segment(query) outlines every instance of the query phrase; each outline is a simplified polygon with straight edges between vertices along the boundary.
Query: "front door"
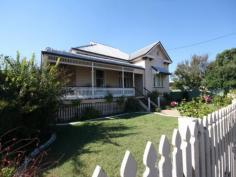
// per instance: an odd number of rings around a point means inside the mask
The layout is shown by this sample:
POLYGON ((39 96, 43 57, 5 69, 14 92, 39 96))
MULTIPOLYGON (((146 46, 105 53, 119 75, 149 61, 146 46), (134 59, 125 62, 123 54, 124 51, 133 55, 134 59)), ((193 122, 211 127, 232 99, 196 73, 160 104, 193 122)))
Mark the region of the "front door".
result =
POLYGON ((135 74, 135 95, 138 96, 144 95, 143 94, 143 75, 141 74, 135 74))

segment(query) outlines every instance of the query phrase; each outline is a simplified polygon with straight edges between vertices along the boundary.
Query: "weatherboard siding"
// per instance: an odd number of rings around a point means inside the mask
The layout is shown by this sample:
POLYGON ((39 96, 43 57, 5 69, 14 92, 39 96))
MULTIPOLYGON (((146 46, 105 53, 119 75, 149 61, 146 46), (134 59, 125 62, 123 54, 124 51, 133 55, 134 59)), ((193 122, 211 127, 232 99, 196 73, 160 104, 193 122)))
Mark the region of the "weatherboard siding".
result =
POLYGON ((164 76, 163 85, 163 87, 154 87, 154 75, 153 71, 151 67, 154 66, 156 66, 168 68, 168 65, 165 65, 163 61, 164 61, 164 58, 161 58, 164 56, 162 52, 161 52, 159 48, 155 48, 148 52, 148 55, 151 55, 153 59, 152 60, 146 59, 145 62, 145 86, 148 90, 153 91, 157 91, 162 93, 165 92, 169 92, 169 77, 168 75, 164 76))

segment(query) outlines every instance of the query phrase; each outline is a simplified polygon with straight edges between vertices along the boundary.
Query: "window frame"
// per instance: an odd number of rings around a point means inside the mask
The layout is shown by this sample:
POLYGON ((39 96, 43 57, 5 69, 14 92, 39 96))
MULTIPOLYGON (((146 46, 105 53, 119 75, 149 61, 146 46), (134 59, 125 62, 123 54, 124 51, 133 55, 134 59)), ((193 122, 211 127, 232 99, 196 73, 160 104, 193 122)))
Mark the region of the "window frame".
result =
POLYGON ((96 69, 95 72, 95 87, 104 88, 105 86, 105 71, 103 70, 96 69), (103 76, 102 77, 98 77, 97 74, 97 72, 102 72, 103 74, 103 76), (98 86, 97 81, 98 80, 102 80, 102 85, 100 86, 98 86))
POLYGON ((164 75, 162 74, 155 74, 153 78, 153 84, 154 88, 164 88, 164 75))

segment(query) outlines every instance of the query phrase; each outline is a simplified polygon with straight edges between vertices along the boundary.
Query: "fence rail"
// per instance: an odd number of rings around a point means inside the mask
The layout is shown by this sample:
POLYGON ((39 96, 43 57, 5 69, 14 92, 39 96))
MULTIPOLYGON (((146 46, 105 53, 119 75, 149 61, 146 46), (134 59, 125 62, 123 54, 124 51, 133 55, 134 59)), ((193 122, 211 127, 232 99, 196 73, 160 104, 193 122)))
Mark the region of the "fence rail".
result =
POLYGON ((121 113, 124 111, 124 107, 119 105, 115 102, 110 103, 102 102, 98 102, 94 103, 82 103, 79 105, 64 105, 60 106, 59 110, 57 114, 57 122, 59 123, 66 122, 77 121, 81 120, 81 117, 86 108, 93 108, 101 112, 101 116, 104 116, 114 114, 121 113))
MULTIPOLYGON (((155 149, 152 142, 148 141, 145 148, 143 158, 143 162, 145 169, 142 177, 236 177, 235 147, 236 137, 236 104, 234 100, 232 104, 226 107, 212 113, 202 119, 194 118, 181 117, 178 121, 179 124, 178 129, 174 129, 172 137, 171 146, 169 141, 165 135, 162 135, 160 140, 158 152, 155 149), (157 159, 161 159, 158 162, 157 159)), ((120 177, 136 177, 137 165, 135 160, 130 151, 126 151, 125 155, 121 164, 120 173, 120 177)), ((97 166, 94 171, 92 177, 108 177, 100 166, 97 166)))

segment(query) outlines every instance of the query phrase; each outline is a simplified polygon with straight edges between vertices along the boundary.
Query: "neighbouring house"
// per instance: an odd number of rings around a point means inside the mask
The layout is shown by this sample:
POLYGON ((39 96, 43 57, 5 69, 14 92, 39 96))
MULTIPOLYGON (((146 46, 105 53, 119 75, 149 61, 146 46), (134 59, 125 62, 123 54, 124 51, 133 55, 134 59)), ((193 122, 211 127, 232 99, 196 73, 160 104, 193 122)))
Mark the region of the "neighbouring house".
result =
POLYGON ((51 48, 47 48, 41 52, 42 56, 42 63, 46 62, 55 63, 59 57, 60 59, 60 67, 70 73, 70 81, 67 88, 70 90, 64 98, 66 100, 73 100, 77 99, 91 101, 100 100, 110 93, 115 97, 126 96, 124 97, 133 96, 143 96, 148 92, 157 91, 161 93, 169 92, 169 65, 173 62, 160 41, 147 46, 130 54, 123 52, 118 49, 99 43, 91 42, 90 44, 72 48, 67 52, 65 51, 55 50, 51 48))

